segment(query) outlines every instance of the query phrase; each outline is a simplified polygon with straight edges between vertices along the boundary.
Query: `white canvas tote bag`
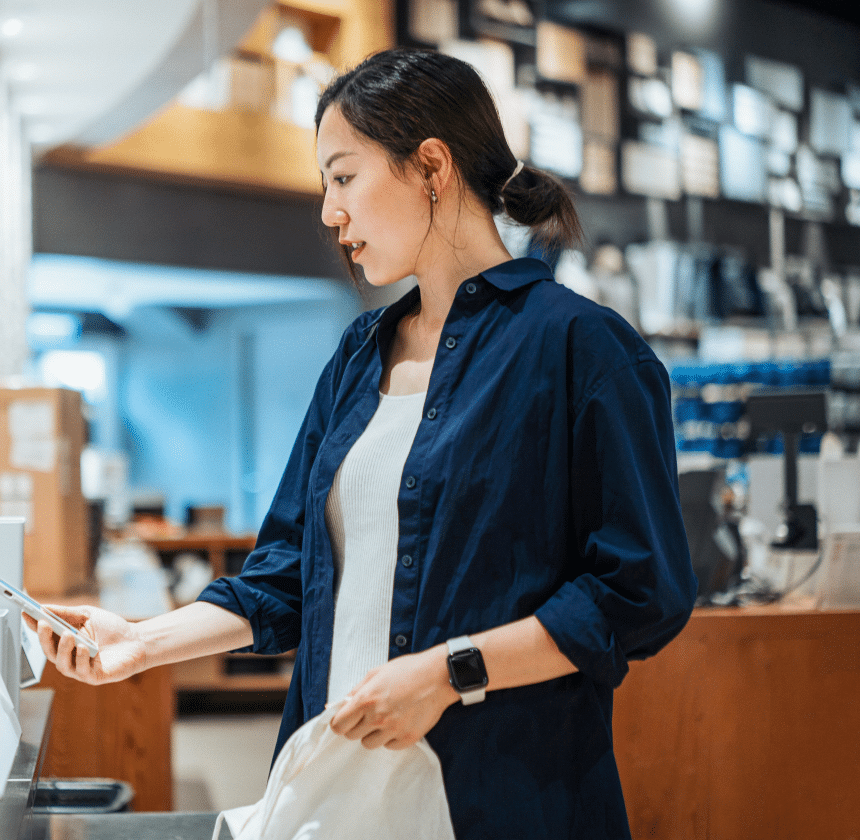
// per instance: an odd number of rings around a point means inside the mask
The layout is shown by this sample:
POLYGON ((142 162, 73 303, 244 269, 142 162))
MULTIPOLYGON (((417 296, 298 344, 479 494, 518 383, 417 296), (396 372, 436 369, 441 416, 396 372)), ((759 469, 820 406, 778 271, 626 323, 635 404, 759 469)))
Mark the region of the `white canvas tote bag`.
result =
POLYGON ((455 840, 438 757, 424 740, 404 750, 395 751, 382 748, 371 750, 332 731, 329 722, 341 704, 337 703, 298 729, 283 747, 272 769, 263 798, 255 804, 221 812, 215 826, 212 840, 217 840, 225 820, 235 840, 455 840))

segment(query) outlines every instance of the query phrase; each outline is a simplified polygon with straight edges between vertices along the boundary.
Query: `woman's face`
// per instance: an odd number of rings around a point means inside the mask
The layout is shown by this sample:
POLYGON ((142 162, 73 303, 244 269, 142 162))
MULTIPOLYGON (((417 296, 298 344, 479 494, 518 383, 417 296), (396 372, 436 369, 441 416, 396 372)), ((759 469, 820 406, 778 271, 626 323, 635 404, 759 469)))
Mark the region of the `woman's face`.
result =
POLYGON ((375 286, 383 286, 420 272, 420 264, 428 258, 428 232, 430 224, 430 202, 426 184, 412 167, 408 167, 402 176, 394 171, 383 148, 356 133, 336 106, 329 106, 321 119, 317 140, 317 156, 325 190, 322 217, 324 225, 339 228, 339 241, 352 249, 352 260, 362 266, 366 279, 375 286))

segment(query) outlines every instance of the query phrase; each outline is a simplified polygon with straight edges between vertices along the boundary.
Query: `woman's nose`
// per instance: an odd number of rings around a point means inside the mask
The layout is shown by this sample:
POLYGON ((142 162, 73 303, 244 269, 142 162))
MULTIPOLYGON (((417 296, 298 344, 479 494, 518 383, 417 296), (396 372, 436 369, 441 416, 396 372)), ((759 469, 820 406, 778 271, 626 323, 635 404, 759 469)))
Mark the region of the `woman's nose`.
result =
POLYGON ((330 227, 338 227, 348 224, 348 216, 345 211, 337 207, 330 195, 327 193, 324 200, 321 216, 323 224, 330 227))

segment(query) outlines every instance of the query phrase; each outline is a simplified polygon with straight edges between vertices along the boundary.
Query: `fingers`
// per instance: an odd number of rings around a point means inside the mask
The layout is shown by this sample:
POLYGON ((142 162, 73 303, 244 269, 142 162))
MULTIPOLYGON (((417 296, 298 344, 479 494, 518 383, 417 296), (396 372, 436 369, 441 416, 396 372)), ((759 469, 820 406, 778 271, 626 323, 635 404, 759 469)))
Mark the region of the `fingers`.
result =
POLYGON ((52 628, 45 621, 38 621, 36 629, 40 644, 48 660, 55 664, 57 659, 57 641, 52 628))
POLYGON ((421 738, 405 737, 391 739, 383 745, 386 749, 393 750, 401 750, 406 749, 418 742, 421 738))
POLYGON ((391 736, 379 730, 375 730, 362 738, 361 742, 364 747, 368 749, 375 749, 382 746, 385 746, 388 741, 392 740, 391 736))
POLYGON ((74 661, 75 669, 75 673, 78 679, 85 682, 91 682, 92 676, 93 662, 85 645, 78 645, 75 650, 74 661))
POLYGON ((333 717, 330 724, 333 731, 352 740, 362 740, 385 725, 385 717, 373 708, 373 704, 359 700, 353 695, 348 695, 343 706, 333 717))
MULTIPOLYGON (((50 658, 60 674, 91 684, 94 680, 93 668, 94 664, 85 645, 77 646, 74 634, 65 631, 55 644, 55 651, 50 658)), ((53 641, 50 646, 54 647, 53 641)), ((40 632, 40 642, 42 637, 40 632)))
POLYGON ((76 645, 74 636, 69 632, 65 632, 59 638, 56 648, 56 656, 54 662, 59 672, 65 676, 73 677, 76 676, 75 669, 75 655, 76 645))
POLYGON ((364 710, 354 700, 354 694, 348 694, 342 702, 343 704, 333 717, 330 723, 332 729, 338 734, 345 734, 350 731, 360 722, 364 715, 364 710))
POLYGON ((330 725, 335 732, 353 741, 360 741, 366 749, 376 749, 380 747, 396 750, 406 749, 420 739, 420 735, 403 731, 396 721, 389 716, 377 713, 359 706, 353 711, 348 711, 339 719, 340 712, 333 718, 330 725))
POLYGON ((335 715, 330 724, 334 732, 354 740, 362 737, 370 731, 362 710, 359 709, 351 713, 344 715, 340 711, 335 715))

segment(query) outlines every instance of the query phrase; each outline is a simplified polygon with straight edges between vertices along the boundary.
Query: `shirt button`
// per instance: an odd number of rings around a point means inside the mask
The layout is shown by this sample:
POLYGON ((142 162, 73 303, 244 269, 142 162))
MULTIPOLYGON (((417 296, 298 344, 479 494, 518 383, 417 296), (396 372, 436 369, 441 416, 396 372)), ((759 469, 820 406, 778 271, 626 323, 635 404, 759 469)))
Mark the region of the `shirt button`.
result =
POLYGON ((455 338, 449 335, 445 343, 447 348, 452 350, 456 346, 457 342, 455 338))
POLYGON ((402 648, 406 646, 408 641, 407 637, 402 634, 398 634, 394 640, 396 647, 402 648))
POLYGON ((431 420, 435 418, 437 414, 437 410, 434 408, 430 408, 427 413, 427 418, 431 420))
POLYGON ((413 558, 407 554, 402 557, 401 561, 403 566, 407 568, 411 567, 413 563, 413 558))
POLYGON ((466 290, 468 294, 473 294, 477 291, 477 287, 476 284, 469 282, 466 287, 466 290))
POLYGON ((409 489, 414 488, 416 484, 416 480, 414 476, 408 476, 405 481, 405 486, 409 489))

